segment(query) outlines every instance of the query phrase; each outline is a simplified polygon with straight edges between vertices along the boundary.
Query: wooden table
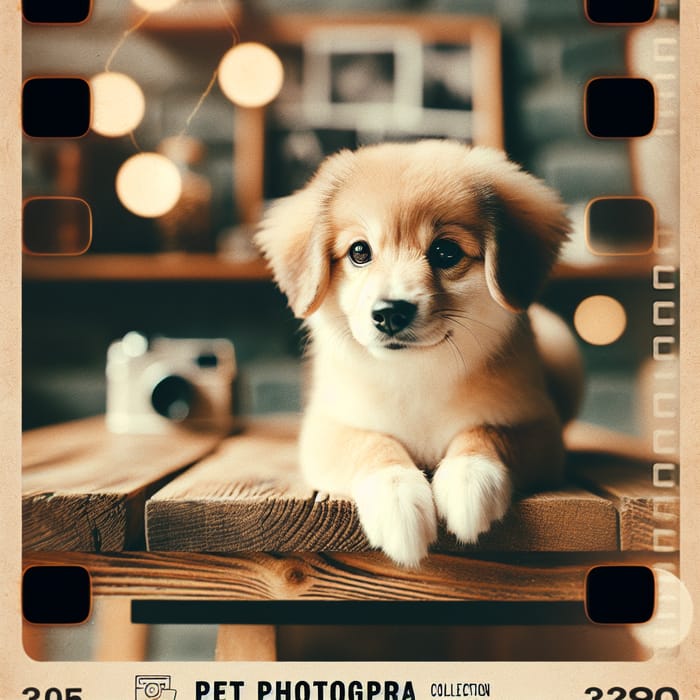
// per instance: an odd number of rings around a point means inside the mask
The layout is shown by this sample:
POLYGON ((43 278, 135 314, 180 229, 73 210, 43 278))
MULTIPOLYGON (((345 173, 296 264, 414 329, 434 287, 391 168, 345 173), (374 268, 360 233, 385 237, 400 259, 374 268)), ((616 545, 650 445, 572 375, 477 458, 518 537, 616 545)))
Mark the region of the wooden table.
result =
MULTIPOLYGON (((400 601, 404 604, 431 601, 433 605, 465 600, 464 616, 484 621, 479 606, 511 604, 517 618, 531 604, 547 623, 547 609, 560 616, 563 605, 583 610, 585 572, 598 563, 639 562, 677 566, 678 489, 653 486, 650 456, 634 440, 576 423, 566 433, 570 452, 570 482, 560 490, 518 497, 507 517, 473 547, 461 546, 443 529, 431 555, 418 569, 397 568, 382 553, 370 551, 351 502, 314 493, 302 480, 296 469, 297 417, 281 416, 252 420, 239 434, 228 437, 182 432, 166 435, 117 435, 108 433, 101 417, 29 431, 24 435, 23 542, 25 565, 65 563, 83 564, 91 573, 94 596, 124 596, 137 601, 209 601, 227 614, 226 601, 286 602, 294 618, 294 605, 311 601, 400 601)), ((274 658, 274 626, 245 619, 246 625, 221 625, 217 658, 274 658)), ((392 613, 389 603, 379 613, 392 613)), ((261 616, 271 614, 263 605, 261 616)))

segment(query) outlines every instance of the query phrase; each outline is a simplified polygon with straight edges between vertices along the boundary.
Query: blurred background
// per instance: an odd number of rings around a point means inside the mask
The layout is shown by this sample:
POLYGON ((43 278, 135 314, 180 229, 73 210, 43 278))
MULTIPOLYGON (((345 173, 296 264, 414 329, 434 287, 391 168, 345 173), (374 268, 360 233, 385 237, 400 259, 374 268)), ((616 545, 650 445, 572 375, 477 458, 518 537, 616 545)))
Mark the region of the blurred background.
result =
MULTIPOLYGON (((654 197, 658 228, 674 228, 673 182, 670 196, 651 190, 644 177, 660 160, 635 152, 627 139, 591 139, 584 127, 582 93, 591 77, 648 73, 634 56, 655 37, 636 35, 628 28, 587 23, 580 0, 386 0, 282 1, 181 0, 170 9, 152 13, 122 0, 96 0, 88 22, 67 28, 24 24, 23 76, 72 75, 91 80, 106 70, 129 76, 143 95, 142 117, 129 132, 113 135, 97 121, 82 139, 24 138, 23 179, 25 197, 63 196, 85 199, 92 211, 92 242, 85 255, 24 255, 23 416, 25 429, 105 412, 105 362, 108 345, 130 331, 181 338, 229 338, 235 346, 237 360, 236 411, 247 414, 297 410, 301 400, 300 359, 304 337, 250 244, 251 229, 266 203, 301 186, 328 152, 375 141, 436 136, 503 147, 510 157, 560 191, 570 207, 577 232, 543 298, 573 326, 576 309, 588 296, 610 296, 622 305, 622 324, 600 342, 580 339, 589 376, 583 418, 632 433, 644 430, 643 369, 652 349, 651 307, 660 294, 651 287, 651 250, 643 246, 630 255, 593 254, 584 239, 584 210, 592 199, 605 195, 654 197), (174 207, 162 215, 139 216, 118 194, 115 182, 123 162, 142 151, 163 153, 179 171, 183 190, 174 207), (285 71, 279 93, 249 107, 243 95, 227 96, 219 63, 233 46, 252 41, 271 47, 285 71), (348 15, 361 16, 360 25, 342 19, 348 15)), ((660 0, 657 13, 663 32, 676 31, 678 0, 660 0)), ((619 308, 602 306, 594 315, 615 315, 619 308)), ((275 61, 265 80, 275 82, 275 61)), ((65 247, 51 252, 71 252, 70 234, 65 247)))

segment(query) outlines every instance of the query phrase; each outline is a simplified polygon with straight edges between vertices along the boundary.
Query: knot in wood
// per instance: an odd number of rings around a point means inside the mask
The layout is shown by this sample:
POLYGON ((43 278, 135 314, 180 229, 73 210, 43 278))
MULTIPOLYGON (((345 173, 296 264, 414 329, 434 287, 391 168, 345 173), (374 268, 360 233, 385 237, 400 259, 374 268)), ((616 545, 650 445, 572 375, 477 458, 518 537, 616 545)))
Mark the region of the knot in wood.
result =
POLYGON ((286 574, 286 578, 289 583, 297 585, 303 583, 306 578, 306 574, 301 568, 297 567, 291 567, 286 574))

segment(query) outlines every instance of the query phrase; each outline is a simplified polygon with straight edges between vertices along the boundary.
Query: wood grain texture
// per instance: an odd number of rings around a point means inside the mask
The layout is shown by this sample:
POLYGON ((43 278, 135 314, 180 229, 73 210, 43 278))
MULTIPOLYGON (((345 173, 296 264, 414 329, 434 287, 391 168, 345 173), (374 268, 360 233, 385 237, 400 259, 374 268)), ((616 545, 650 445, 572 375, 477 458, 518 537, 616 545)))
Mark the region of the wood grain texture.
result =
POLYGON ((23 499, 23 548, 38 550, 116 551, 144 542, 143 509, 148 495, 163 485, 168 478, 213 450, 221 438, 211 434, 179 432, 167 435, 117 435, 107 431, 103 418, 99 417, 28 431, 23 436, 23 499))
POLYGON ((578 454, 573 462, 573 474, 583 485, 610 500, 615 506, 619 514, 620 549, 624 551, 635 550, 664 552, 679 551, 680 511, 680 494, 678 485, 655 486, 652 461, 625 460, 618 457, 595 454, 578 454))
POLYGON ((328 549, 363 550, 369 547, 357 521, 353 505, 347 501, 332 499, 317 501, 315 492, 306 485, 298 471, 296 440, 298 421, 294 418, 265 418, 251 423, 241 435, 227 440, 211 455, 152 496, 146 504, 147 547, 152 550, 187 551, 291 551, 328 549))
MULTIPOLYGON (((622 561, 647 562, 639 555, 599 554, 519 554, 487 559, 462 555, 432 554, 416 569, 399 568, 378 552, 352 553, 303 553, 283 555, 256 553, 222 554, 121 552, 108 554, 65 552, 33 552, 25 554, 24 565, 49 564, 80 564, 90 571, 95 596, 128 596, 132 598, 199 600, 448 600, 540 602, 555 601, 578 601, 583 599, 585 574, 593 564, 618 564, 622 561)), ((652 562, 662 561, 668 555, 655 555, 652 562)))
MULTIPOLYGON (((305 485, 297 469, 295 420, 266 420, 253 422, 243 434, 226 440, 213 454, 168 484, 150 498, 146 505, 147 546, 151 551, 280 551, 363 551, 369 548, 352 501, 340 498, 322 497, 305 485)), ((608 551, 618 549, 617 517, 614 505, 608 500, 577 487, 531 495, 517 500, 506 518, 483 537, 478 546, 482 550, 503 551, 608 551)), ((443 529, 434 549, 442 551, 463 551, 475 548, 461 545, 443 529)))

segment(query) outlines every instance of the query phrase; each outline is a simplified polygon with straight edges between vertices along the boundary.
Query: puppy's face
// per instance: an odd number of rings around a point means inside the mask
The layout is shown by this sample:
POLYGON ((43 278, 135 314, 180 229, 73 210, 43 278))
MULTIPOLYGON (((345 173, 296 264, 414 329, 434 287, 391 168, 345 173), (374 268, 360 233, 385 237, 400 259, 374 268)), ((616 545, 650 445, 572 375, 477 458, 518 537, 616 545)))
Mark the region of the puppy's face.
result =
POLYGON ((387 144, 339 154, 329 159, 305 189, 274 206, 257 238, 271 263, 276 278, 297 316, 308 317, 313 329, 323 328, 340 338, 349 336, 377 357, 428 349, 465 340, 482 345, 512 322, 514 312, 528 307, 554 260, 568 227, 560 201, 548 188, 504 159, 502 153, 488 149, 469 149, 454 142, 428 141, 411 144, 387 144))
POLYGON ((437 168, 412 154, 402 164, 382 157, 380 151, 356 165, 328 204, 328 224, 331 236, 331 277, 325 303, 331 312, 335 307, 342 313, 325 313, 330 322, 338 326, 345 323, 355 340, 376 356, 401 350, 425 349, 445 343, 471 324, 490 307, 496 306, 485 285, 484 272, 484 242, 491 224, 488 209, 488 194, 469 187, 449 168, 437 168))

